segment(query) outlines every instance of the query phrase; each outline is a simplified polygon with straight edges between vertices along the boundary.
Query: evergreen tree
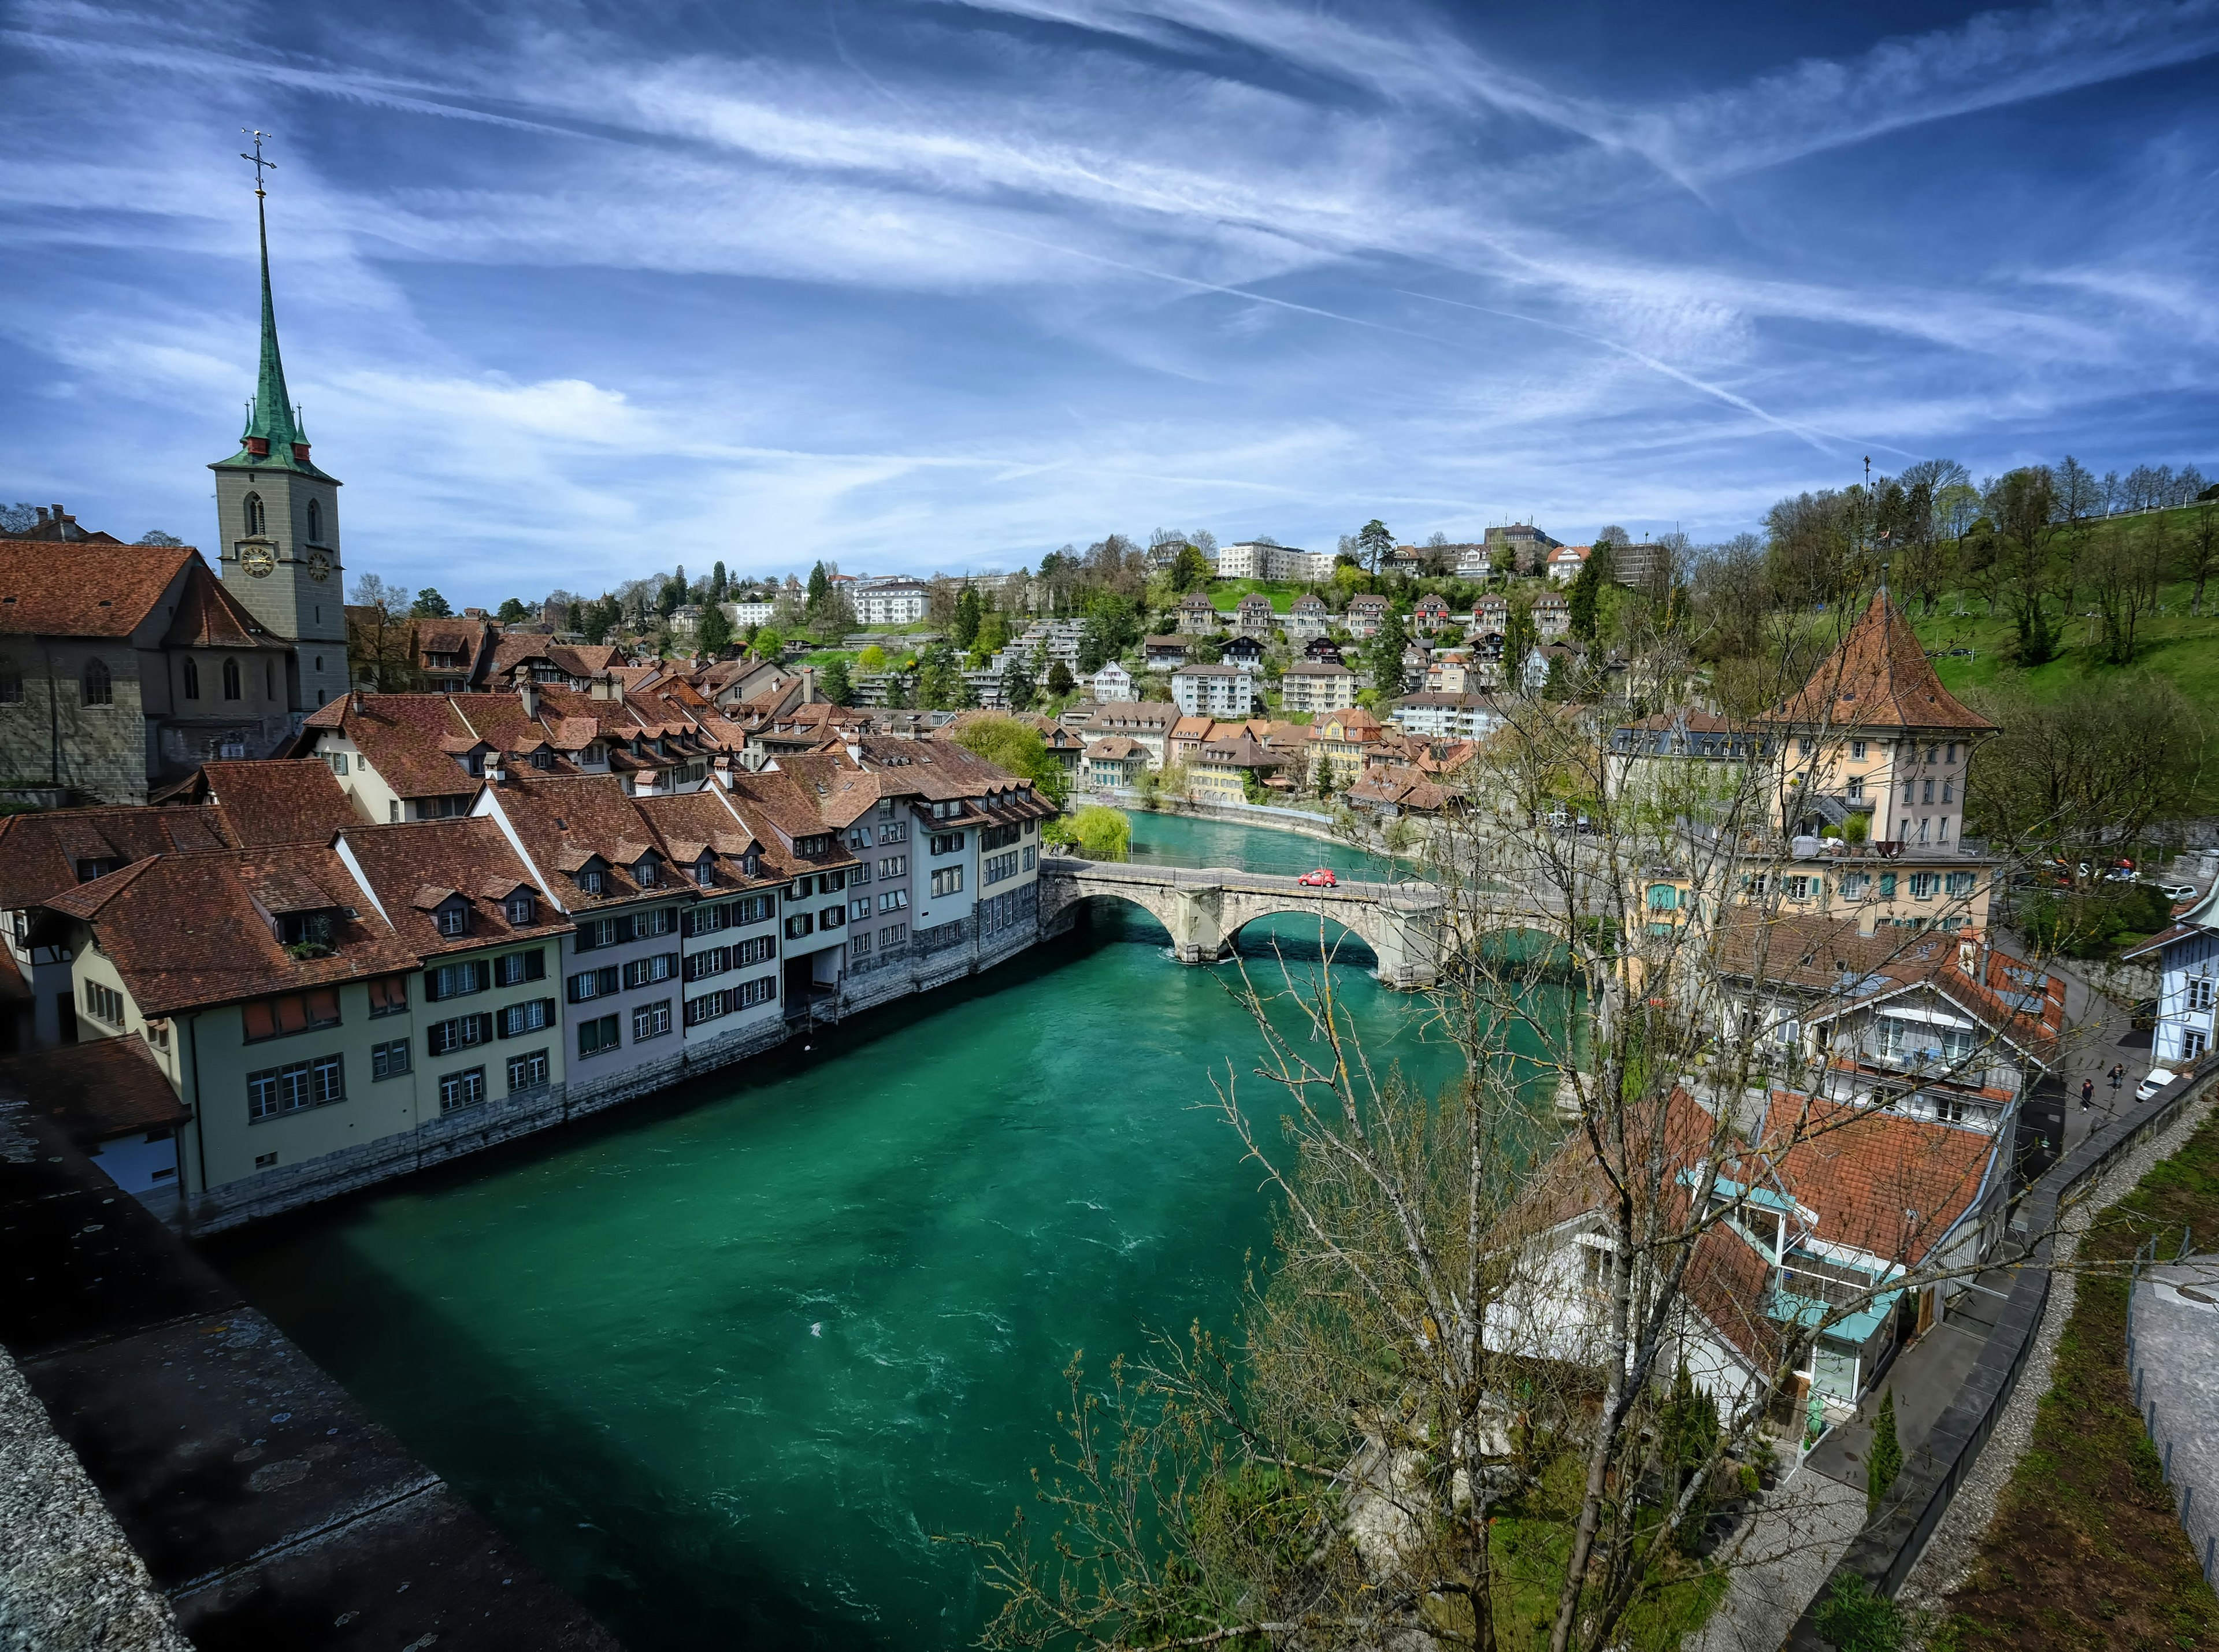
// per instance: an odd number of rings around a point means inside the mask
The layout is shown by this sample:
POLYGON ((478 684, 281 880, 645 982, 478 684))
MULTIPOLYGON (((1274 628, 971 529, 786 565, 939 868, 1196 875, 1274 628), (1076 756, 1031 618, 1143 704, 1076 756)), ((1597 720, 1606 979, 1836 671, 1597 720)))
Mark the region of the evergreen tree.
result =
POLYGON ((848 664, 844 655, 836 655, 824 669, 818 678, 818 690, 834 705, 844 706, 850 705, 855 692, 848 664))
POLYGON ((513 597, 503 601, 496 613, 497 619, 505 624, 513 624, 523 622, 527 618, 527 610, 520 599, 513 597))
POLYGON ((1366 668, 1372 685, 1383 705, 1404 694, 1408 685, 1403 655, 1408 642, 1406 612, 1398 605, 1389 609, 1374 636, 1366 643, 1364 653, 1366 668))
POLYGON ((1211 576, 1209 563, 1200 549, 1189 543, 1181 546, 1173 561, 1171 572, 1172 587, 1180 594, 1206 586, 1211 576))
POLYGON ((583 631, 585 622, 583 604, 574 600, 569 604, 565 616, 564 630, 575 632, 583 631))
POLYGON ((1560 703, 1570 698, 1572 684, 1566 655, 1557 654, 1550 658, 1542 692, 1543 699, 1560 703))
POLYGON ((1355 538, 1358 556, 1374 574, 1379 571, 1394 549, 1394 538, 1392 533, 1379 519, 1373 519, 1359 530, 1355 538))
POLYGON ((1601 590, 1593 554, 1582 565, 1567 593, 1570 628, 1573 633, 1583 640, 1593 640, 1597 622, 1601 590))
POLYGON ((975 646, 983 621, 984 606, 976 587, 967 587, 958 599, 950 633, 956 648, 967 651, 975 646))
POLYGON ((1047 691, 1051 697, 1060 699, 1073 692, 1077 686, 1072 673, 1064 661, 1059 659, 1053 663, 1048 672, 1046 683, 1047 691))
POLYGON ((721 602, 726 599, 730 587, 727 572, 724 563, 720 559, 713 565, 710 595, 712 601, 721 602))
POLYGON ((697 632, 697 643, 699 649, 713 657, 721 656, 731 645, 733 639, 732 625, 722 606, 713 602, 704 608, 697 632))
POLYGON ((1526 657, 1538 640, 1532 618, 1530 602, 1513 599, 1506 621, 1503 655, 1504 682, 1514 686, 1518 683, 1526 657))
POLYGON ((1035 684, 1030 671, 1021 657, 1012 656, 1004 668, 1001 681, 1003 695, 1010 709, 1020 711, 1030 711, 1035 696, 1035 684))
POLYGON ((1891 1388, 1884 1395, 1874 1421, 1872 1439, 1868 1450, 1868 1517, 1877 1511, 1881 1501, 1901 1470, 1903 1456, 1897 1429, 1893 1392, 1891 1388))
POLYGON ((446 599, 435 587, 420 588, 410 610, 413 618, 451 618, 453 612, 446 599))
POLYGON ((807 600, 810 610, 813 612, 820 609, 830 590, 829 575, 821 559, 814 564, 807 583, 807 600))

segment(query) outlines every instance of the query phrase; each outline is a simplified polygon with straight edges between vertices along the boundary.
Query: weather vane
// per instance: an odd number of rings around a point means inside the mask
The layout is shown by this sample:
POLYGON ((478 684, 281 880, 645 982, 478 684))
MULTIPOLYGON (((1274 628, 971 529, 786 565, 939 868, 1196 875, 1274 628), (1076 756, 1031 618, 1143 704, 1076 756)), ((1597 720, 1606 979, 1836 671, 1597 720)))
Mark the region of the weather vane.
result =
POLYGON ((263 158, 262 150, 264 140, 275 135, 256 129, 244 129, 252 138, 254 147, 252 155, 241 151, 239 158, 248 159, 256 170, 257 183, 256 192, 258 198, 265 195, 263 184, 263 171, 266 168, 274 168, 277 163, 263 158))

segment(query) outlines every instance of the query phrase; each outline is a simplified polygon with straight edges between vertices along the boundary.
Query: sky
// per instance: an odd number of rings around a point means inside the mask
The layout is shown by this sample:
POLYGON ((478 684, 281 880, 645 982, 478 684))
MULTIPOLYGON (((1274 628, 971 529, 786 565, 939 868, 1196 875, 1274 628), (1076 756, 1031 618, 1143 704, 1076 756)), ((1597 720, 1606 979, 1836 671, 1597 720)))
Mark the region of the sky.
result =
POLYGON ((156 527, 214 550, 209 463, 233 452, 256 363, 255 208, 242 127, 270 132, 270 221, 279 332, 318 463, 340 478, 345 565, 474 603, 604 587, 657 569, 786 572, 822 557, 856 574, 1008 568, 1104 535, 1169 528, 1326 548, 1375 516, 1408 541, 1526 519, 1575 542, 1609 523, 1715 541, 1755 526, 1775 498, 1942 456, 1988 475, 2024 463, 2219 464, 2219 0, 1992 9, 1918 5, 1269 3, 1269 0, 783 0, 780 3, 109 5, 92 0, 0 0, 0 500, 55 502, 124 538, 156 527))

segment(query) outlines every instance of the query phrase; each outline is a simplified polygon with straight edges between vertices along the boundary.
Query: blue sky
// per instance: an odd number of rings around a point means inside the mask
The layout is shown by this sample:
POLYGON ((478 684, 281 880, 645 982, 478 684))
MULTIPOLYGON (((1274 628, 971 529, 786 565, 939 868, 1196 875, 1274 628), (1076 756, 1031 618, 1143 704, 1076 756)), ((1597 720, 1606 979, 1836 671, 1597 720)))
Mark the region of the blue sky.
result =
POLYGON ((152 525, 213 546, 208 463, 231 451, 254 366, 253 205, 239 128, 274 131, 271 224, 281 336, 319 461, 342 477, 346 565, 476 600, 602 584, 674 563, 780 571, 824 556, 863 572, 1005 566, 1110 532, 1180 527, 1321 546, 1376 514, 1407 538, 1529 518, 1571 539, 1610 521, 1717 539, 1750 526, 1778 495, 1939 455, 1989 474, 2027 460, 2219 464, 2219 1, 1991 10, 1915 6, 1315 4, 1235 0, 983 0, 978 3, 112 6, 0 2, 0 499, 55 501, 127 537, 152 525))

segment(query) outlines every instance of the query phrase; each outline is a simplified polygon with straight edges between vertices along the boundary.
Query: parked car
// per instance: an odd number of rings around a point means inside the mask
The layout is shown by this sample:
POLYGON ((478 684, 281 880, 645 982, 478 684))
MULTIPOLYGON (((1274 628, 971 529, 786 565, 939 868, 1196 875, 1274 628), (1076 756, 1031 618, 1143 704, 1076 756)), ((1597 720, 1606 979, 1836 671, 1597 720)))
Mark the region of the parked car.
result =
POLYGON ((1330 869, 1318 868, 1300 877, 1297 880, 1302 886, 1318 888, 1337 888, 1337 877, 1330 869))
POLYGON ((2160 885, 2160 891, 2169 900, 2178 903, 2195 900, 2197 893, 2197 886, 2192 884, 2174 884, 2160 885))
POLYGON ((2146 1100, 2174 1081, 2176 1075, 2171 1071, 2160 1067, 2151 1069, 2137 1086, 2135 1098, 2138 1102, 2146 1100))

